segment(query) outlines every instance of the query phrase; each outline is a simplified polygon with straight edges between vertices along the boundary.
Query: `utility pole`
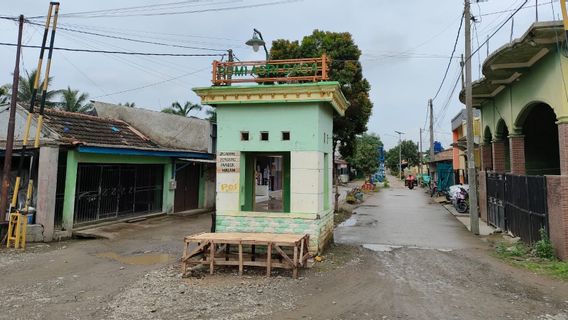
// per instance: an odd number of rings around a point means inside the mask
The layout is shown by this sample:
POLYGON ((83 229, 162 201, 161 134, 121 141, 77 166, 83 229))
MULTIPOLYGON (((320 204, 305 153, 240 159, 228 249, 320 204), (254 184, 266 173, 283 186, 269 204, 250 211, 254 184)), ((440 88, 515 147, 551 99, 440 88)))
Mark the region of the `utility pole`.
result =
POLYGON ((469 211, 471 232, 477 235, 479 234, 479 219, 477 197, 477 181, 474 151, 473 113, 472 84, 471 61, 471 23, 470 0, 465 0, 465 22, 465 49, 466 63, 465 67, 466 91, 467 127, 467 159, 469 187, 469 198, 470 206, 469 211))
MULTIPOLYGON (((434 162, 434 140, 433 119, 433 103, 432 99, 429 99, 428 103, 429 111, 429 116, 430 114, 429 121, 430 141, 430 147, 429 154, 430 162, 434 162)), ((434 174, 435 170, 434 170, 430 172, 431 180, 432 181, 434 181, 434 174)))
POLYGON ((422 144, 422 133, 423 129, 421 127, 420 129, 420 133, 419 150, 419 172, 421 176, 423 173, 422 169, 423 165, 423 161, 422 144))
POLYGON ((15 126, 15 116, 17 105, 17 97, 19 82, 19 76, 22 35, 24 20, 24 15, 19 15, 19 28, 17 44, 15 65, 13 75, 13 79, 11 100, 7 132, 7 136, 5 156, 3 171, 1 192, 0 199, 0 224, 4 223, 6 218, 5 216, 8 198, 8 192, 10 184, 10 176, 11 168, 15 126))
POLYGON ((535 0, 535 12, 536 16, 535 21, 538 22, 539 20, 538 7, 539 3, 538 5, 538 0, 535 0))
POLYGON ((399 177, 402 181, 402 168, 401 163, 402 165, 401 158, 401 146, 402 142, 401 139, 401 135, 405 133, 399 131, 395 131, 399 136, 399 177))

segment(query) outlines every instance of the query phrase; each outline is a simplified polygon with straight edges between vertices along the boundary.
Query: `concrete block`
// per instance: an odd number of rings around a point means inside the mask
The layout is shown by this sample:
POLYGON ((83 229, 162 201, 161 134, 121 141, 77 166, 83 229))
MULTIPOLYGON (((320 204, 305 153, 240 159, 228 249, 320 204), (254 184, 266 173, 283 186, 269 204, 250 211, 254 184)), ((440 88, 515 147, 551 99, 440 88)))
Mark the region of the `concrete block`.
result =
POLYGON ((323 153, 316 151, 296 151, 291 153, 291 169, 319 169, 323 168, 323 153))
POLYGON ((236 211, 240 210, 240 200, 239 193, 237 192, 230 193, 224 192, 218 192, 216 196, 216 209, 220 211, 236 211))
POLYGON ((29 224, 27 225, 26 236, 26 242, 43 242, 44 240, 44 234, 43 236, 44 229, 42 225, 38 224, 29 224))

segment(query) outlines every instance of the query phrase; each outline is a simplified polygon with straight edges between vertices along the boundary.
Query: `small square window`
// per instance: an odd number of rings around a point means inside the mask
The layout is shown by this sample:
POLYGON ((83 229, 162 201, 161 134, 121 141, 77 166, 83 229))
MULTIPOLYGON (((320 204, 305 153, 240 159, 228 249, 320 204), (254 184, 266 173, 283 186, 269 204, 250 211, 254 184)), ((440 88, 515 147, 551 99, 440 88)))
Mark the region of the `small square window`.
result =
POLYGON ((260 135, 260 140, 263 141, 268 141, 269 139, 269 133, 265 131, 263 132, 261 132, 260 135))
POLYGON ((286 141, 290 140, 290 132, 286 131, 283 131, 282 134, 282 140, 286 141))
POLYGON ((244 141, 249 141, 249 132, 241 132, 241 140, 244 141))

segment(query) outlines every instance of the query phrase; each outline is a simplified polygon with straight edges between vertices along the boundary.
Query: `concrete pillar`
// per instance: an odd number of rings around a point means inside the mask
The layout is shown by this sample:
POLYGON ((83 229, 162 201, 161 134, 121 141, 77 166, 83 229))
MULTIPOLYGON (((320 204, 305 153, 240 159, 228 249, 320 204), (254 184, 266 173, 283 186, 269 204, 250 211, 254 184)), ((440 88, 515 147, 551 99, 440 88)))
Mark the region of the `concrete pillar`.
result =
POLYGON ((564 123, 558 123, 559 142, 560 160, 560 173, 564 176, 568 176, 568 122, 564 123))
POLYGON ((509 137, 510 141, 509 145, 510 149, 511 169, 512 174, 522 175, 526 175, 525 156, 525 140, 523 135, 513 135, 509 137))
POLYGON ((487 181, 486 171, 479 171, 478 174, 478 190, 479 200, 478 198, 479 206, 480 217, 483 221, 488 222, 487 194, 487 184, 486 179, 487 181))
POLYGON ((547 201, 548 209, 549 231, 549 236, 555 250, 556 256, 563 260, 568 260, 568 176, 559 176, 553 175, 551 176, 546 176, 547 188, 547 201))
POLYGON ((65 187, 64 197, 63 214, 63 230, 67 231, 71 231, 73 227, 74 216, 75 198, 77 176, 78 164, 78 151, 69 150, 67 154, 66 172, 65 187))
POLYGON ((493 170, 500 173, 504 173, 506 168, 505 163, 505 144, 503 140, 496 140, 492 142, 493 170))
POLYGON ((55 147, 41 147, 39 153, 38 177, 36 215, 36 223, 43 225, 43 240, 47 242, 53 240, 55 215, 56 193, 58 163, 59 149, 56 145, 55 147))
POLYGON ((487 144, 482 145, 481 148, 482 158, 482 162, 481 169, 484 171, 489 171, 493 169, 492 149, 492 145, 485 143, 487 144))

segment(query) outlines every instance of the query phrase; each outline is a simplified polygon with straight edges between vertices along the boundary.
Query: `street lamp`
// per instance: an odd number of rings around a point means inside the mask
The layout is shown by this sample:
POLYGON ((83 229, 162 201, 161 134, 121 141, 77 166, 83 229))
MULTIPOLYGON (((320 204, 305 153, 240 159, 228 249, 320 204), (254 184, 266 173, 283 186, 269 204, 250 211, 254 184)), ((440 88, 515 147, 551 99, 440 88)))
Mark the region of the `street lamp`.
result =
POLYGON ((405 132, 395 131, 399 136, 399 177, 401 181, 402 179, 402 175, 401 158, 401 135, 405 132))
POLYGON ((263 38, 261 33, 256 29, 253 29, 253 34, 252 38, 245 43, 247 45, 252 47, 254 52, 258 52, 261 45, 263 47, 266 55, 266 60, 269 60, 269 55, 268 51, 266 47, 266 44, 263 38))

